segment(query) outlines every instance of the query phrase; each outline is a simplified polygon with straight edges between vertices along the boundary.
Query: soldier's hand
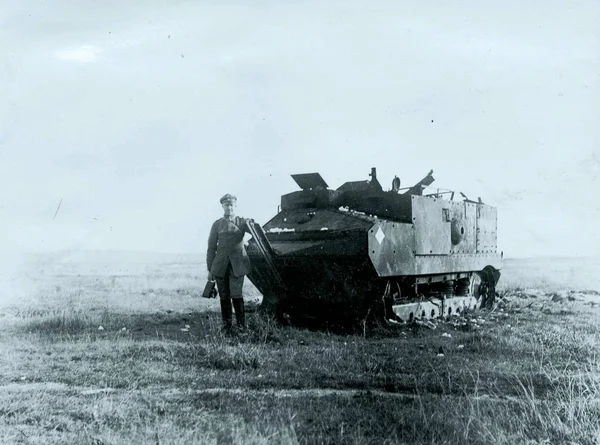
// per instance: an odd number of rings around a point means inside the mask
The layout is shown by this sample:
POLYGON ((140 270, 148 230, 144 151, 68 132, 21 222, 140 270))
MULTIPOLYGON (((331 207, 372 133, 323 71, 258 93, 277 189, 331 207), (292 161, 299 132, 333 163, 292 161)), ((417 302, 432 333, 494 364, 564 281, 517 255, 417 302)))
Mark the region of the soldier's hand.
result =
POLYGON ((209 270, 208 274, 208 278, 207 276, 208 281, 214 281, 212 273, 209 270))

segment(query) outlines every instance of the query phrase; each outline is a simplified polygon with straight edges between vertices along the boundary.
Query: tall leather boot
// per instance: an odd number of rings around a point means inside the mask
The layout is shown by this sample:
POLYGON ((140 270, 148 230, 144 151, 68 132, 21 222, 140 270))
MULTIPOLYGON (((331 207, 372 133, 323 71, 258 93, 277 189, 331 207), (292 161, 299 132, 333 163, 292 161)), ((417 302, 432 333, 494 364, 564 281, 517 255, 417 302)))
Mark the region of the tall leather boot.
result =
POLYGON ((241 330, 245 329, 245 313, 244 302, 243 298, 235 298, 237 299, 233 299, 233 304, 235 311, 237 325, 241 330))
POLYGON ((223 331, 227 332, 231 332, 232 326, 232 303, 230 298, 221 298, 220 301, 222 317, 223 325, 223 331))

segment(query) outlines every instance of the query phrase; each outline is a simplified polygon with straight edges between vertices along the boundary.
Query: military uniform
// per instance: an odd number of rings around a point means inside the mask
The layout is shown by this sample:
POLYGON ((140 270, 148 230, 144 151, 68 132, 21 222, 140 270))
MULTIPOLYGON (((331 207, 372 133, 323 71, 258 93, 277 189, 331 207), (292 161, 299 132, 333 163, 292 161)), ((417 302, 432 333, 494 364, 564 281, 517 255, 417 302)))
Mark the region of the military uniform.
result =
MULTIPOLYGON (((206 261, 208 270, 214 277, 219 292, 224 328, 230 329, 232 320, 232 303, 235 310, 237 324, 240 328, 245 326, 244 303, 242 291, 244 278, 251 270, 251 265, 243 241, 245 232, 249 232, 248 220, 237 216, 230 217, 223 217, 214 222, 211 228, 208 240, 208 245, 206 261)), ((236 198, 226 194, 221 200, 221 203, 236 198)))
POLYGON ((207 259, 207 265, 210 272, 216 277, 225 277, 228 264, 232 269, 234 277, 243 277, 251 271, 250 261, 243 244, 244 233, 249 232, 246 219, 234 215, 233 219, 221 218, 214 222, 211 228, 208 242, 207 259))

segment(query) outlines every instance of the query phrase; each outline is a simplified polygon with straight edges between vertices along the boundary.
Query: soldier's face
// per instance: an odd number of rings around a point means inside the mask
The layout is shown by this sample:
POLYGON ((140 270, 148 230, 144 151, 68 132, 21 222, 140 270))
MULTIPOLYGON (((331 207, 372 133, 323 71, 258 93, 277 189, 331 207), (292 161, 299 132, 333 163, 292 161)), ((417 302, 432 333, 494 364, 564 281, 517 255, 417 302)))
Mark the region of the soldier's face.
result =
POLYGON ((236 205, 237 205, 236 201, 226 201, 222 203, 222 205, 224 212, 224 216, 228 217, 229 216, 234 216, 235 212, 236 205))

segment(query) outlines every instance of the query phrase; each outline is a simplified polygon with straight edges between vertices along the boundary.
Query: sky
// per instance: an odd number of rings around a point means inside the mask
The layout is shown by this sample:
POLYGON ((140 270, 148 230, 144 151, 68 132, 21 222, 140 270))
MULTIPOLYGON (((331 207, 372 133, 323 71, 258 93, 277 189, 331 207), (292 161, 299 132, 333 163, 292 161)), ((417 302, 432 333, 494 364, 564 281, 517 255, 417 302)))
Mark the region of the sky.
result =
POLYGON ((434 169, 434 186, 463 192, 498 207, 499 247, 507 257, 596 255, 599 250, 600 186, 600 2, 590 1, 356 1, 174 1, 17 0, 4 2, 0 12, 0 246, 3 253, 115 250, 204 253, 210 224, 222 214, 218 198, 227 192, 238 196, 238 214, 265 223, 276 214, 281 195, 298 189, 290 174, 319 172, 332 189, 348 181, 367 180, 371 167, 377 167, 379 181, 388 189, 395 174, 408 187, 434 169))

